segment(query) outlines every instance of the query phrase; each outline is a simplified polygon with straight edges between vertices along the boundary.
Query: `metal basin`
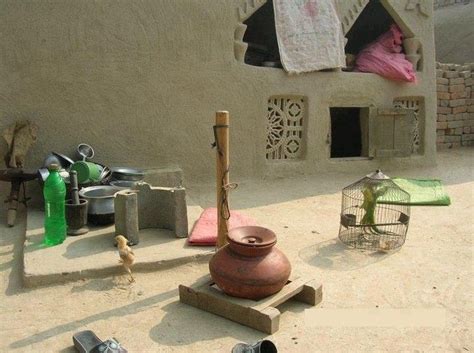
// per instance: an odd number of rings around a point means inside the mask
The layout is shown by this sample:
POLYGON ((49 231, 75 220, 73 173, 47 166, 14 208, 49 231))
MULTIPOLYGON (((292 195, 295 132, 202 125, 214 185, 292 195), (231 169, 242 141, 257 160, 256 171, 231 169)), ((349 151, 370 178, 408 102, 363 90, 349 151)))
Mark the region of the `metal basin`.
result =
POLYGON ((90 215, 109 215, 115 213, 114 206, 114 202, 115 194, 124 189, 113 186, 103 185, 98 186, 93 186, 81 189, 79 192, 79 196, 84 199, 88 200, 89 204, 88 213, 90 215))
POLYGON ((141 181, 143 180, 145 175, 145 171, 140 169, 124 167, 113 167, 112 169, 111 167, 112 175, 112 179, 116 180, 131 181, 141 181))

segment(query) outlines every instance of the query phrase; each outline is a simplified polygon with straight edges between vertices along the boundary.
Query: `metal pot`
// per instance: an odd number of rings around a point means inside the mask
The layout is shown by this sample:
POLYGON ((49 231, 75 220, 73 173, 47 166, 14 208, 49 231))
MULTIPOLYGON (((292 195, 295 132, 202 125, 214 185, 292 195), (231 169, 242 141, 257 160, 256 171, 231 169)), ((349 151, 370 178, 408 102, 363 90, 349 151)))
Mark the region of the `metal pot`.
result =
POLYGON ((89 205, 88 208, 88 215, 107 215, 115 213, 114 206, 114 202, 115 194, 123 189, 114 186, 104 185, 100 185, 98 186, 93 186, 84 188, 79 191, 79 196, 84 199, 88 200, 89 205))
POLYGON ((111 168, 112 174, 112 179, 114 180, 135 181, 141 181, 143 180, 146 172, 140 169, 124 167, 113 167, 111 168))

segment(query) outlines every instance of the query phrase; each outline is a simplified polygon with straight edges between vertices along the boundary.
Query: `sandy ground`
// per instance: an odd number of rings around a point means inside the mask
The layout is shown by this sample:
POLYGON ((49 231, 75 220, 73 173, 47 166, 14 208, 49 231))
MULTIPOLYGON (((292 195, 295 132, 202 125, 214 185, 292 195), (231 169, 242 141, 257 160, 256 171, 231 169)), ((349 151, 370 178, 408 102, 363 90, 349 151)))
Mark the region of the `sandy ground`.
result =
MULTIPOLYGON (((389 323, 384 327, 352 327, 343 320, 338 324, 316 327, 309 318, 319 314, 317 310, 296 302, 283 303, 279 332, 269 336, 219 317, 179 303, 176 288, 181 283, 190 283, 207 273, 207 263, 196 263, 158 272, 136 274, 137 283, 131 286, 121 277, 87 280, 64 285, 30 289, 21 288, 22 245, 25 227, 25 214, 21 215, 18 225, 11 229, 6 228, 3 212, 0 229, 0 352, 72 352, 72 334, 80 330, 91 329, 101 338, 116 337, 132 352, 229 352, 237 342, 250 342, 267 337, 276 343, 280 352, 465 352, 474 350, 472 335, 474 311, 473 304, 473 260, 474 148, 442 152, 437 167, 423 170, 385 170, 388 175, 412 177, 437 177, 444 180, 453 203, 448 207, 412 207, 412 218, 406 244, 394 254, 366 253, 346 250, 337 240, 341 188, 358 179, 367 171, 353 171, 346 173, 266 181, 241 181, 239 187, 231 196, 232 206, 274 230, 278 234, 279 247, 292 259, 293 273, 318 279, 323 283, 324 298, 320 307, 327 309, 377 309, 383 313, 385 309, 440 309, 446 319, 433 327, 415 326, 410 328, 407 321, 397 325, 389 323)), ((214 184, 204 185, 190 185, 190 195, 203 206, 214 205, 214 184)))

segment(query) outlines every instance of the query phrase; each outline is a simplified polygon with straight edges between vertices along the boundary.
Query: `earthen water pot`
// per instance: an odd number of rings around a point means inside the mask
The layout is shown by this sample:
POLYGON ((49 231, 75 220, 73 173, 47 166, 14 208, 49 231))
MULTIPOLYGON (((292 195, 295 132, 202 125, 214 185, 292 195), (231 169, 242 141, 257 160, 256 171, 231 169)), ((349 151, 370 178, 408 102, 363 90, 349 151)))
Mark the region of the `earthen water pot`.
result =
POLYGON ((221 248, 213 257, 209 263, 210 274, 216 285, 225 293, 231 296, 256 300, 269 296, 280 291, 287 282, 291 271, 290 262, 284 254, 274 246, 277 240, 275 233, 268 229, 256 226, 245 226, 231 229, 228 236, 229 244, 221 248))

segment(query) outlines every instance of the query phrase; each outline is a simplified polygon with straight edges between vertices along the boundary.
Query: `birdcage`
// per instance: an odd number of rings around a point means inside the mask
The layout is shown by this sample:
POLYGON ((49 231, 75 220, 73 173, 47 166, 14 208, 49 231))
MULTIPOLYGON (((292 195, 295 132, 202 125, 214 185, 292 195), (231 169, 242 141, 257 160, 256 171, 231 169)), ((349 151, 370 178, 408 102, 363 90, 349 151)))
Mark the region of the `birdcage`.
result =
POLYGON ((410 216, 410 209, 409 205, 410 195, 401 188, 379 170, 346 187, 342 191, 342 202, 339 238, 343 243, 351 247, 361 249, 390 251, 401 247, 405 242, 410 216))

